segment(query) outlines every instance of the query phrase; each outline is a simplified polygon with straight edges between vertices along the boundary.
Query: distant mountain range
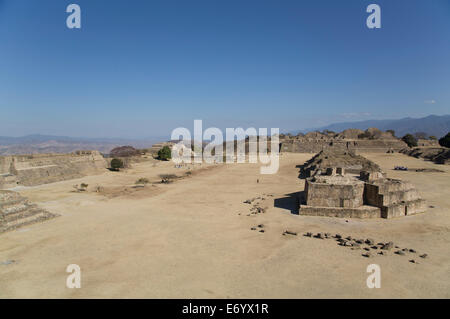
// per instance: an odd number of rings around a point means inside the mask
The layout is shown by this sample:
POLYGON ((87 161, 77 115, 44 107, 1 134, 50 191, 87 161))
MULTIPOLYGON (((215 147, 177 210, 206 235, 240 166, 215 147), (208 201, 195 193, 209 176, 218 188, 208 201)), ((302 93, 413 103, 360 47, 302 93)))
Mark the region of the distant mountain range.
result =
POLYGON ((138 140, 115 138, 83 138, 60 136, 38 135, 27 135, 29 136, 17 137, 4 137, 0 136, 0 155, 32 154, 35 153, 69 153, 78 150, 97 150, 103 153, 109 153, 111 149, 119 146, 128 145, 138 148, 149 148, 156 143, 167 139, 167 137, 159 137, 138 140))
POLYGON ((319 131, 328 130, 338 132, 351 128, 365 130, 371 127, 375 127, 384 131, 388 130, 394 130, 397 137, 401 137, 408 133, 424 132, 429 136, 435 136, 439 138, 447 134, 450 130, 450 115, 436 116, 436 114, 421 118, 407 118, 392 120, 368 120, 356 122, 348 122, 331 124, 323 127, 311 129, 294 131, 292 134, 304 133, 314 131, 319 131))
MULTIPOLYGON (((0 155, 30 154, 37 153, 69 153, 78 150, 98 150, 103 153, 108 153, 114 148, 120 146, 129 145, 138 148, 149 148, 154 144, 163 141, 167 141, 168 137, 156 137, 145 139, 97 138, 84 138, 60 136, 38 135, 29 135, 21 137, 0 137, 0 155)), ((370 120, 354 122, 337 123, 314 129, 300 130, 289 132, 296 135, 300 132, 305 133, 312 131, 319 131, 328 130, 336 132, 340 132, 346 129, 352 128, 365 130, 370 127, 375 127, 384 131, 390 129, 394 130, 397 137, 401 137, 408 133, 424 132, 430 136, 432 135, 439 138, 447 134, 450 130, 450 115, 439 116, 433 115, 422 118, 406 118, 394 120, 370 120)))

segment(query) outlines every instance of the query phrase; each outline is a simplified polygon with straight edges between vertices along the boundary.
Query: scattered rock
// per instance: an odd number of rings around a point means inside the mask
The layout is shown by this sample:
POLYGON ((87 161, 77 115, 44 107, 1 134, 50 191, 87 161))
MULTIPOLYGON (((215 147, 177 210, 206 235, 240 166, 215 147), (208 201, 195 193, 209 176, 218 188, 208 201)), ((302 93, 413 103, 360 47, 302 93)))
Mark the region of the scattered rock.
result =
POLYGON ((1 262, 0 261, 0 265, 9 265, 17 262, 14 260, 6 260, 1 262))
POLYGON ((266 231, 262 229, 258 231, 261 233, 264 233, 266 231))
POLYGON ((256 227, 252 227, 251 230, 256 230, 256 227))
POLYGON ((332 237, 330 233, 325 233, 325 238, 331 238, 332 237))
POLYGON ((249 198, 248 200, 245 200, 244 203, 249 204, 253 203, 252 202, 249 198))
POLYGON ((363 250, 370 251, 370 248, 366 247, 362 249, 365 249, 363 250))
POLYGON ((290 235, 297 236, 297 234, 298 233, 287 230, 285 230, 283 234, 283 235, 287 234, 290 235))
POLYGON ((389 242, 385 244, 384 244, 382 248, 384 250, 390 250, 392 249, 394 245, 393 242, 389 242))
POLYGON ((414 259, 412 259, 410 260, 408 261, 412 263, 417 263, 414 259))
POLYGON ((370 256, 372 255, 368 252, 364 253, 363 252, 362 256, 368 258, 372 257, 370 256))
POLYGON ((409 252, 412 253, 416 253, 416 250, 412 249, 409 249, 409 252))
POLYGON ((374 240, 369 238, 367 239, 366 239, 365 243, 369 245, 374 245, 374 240))
POLYGON ((264 225, 262 224, 260 224, 256 227, 260 228, 264 228, 264 225))
POLYGON ((425 257, 426 259, 428 255, 426 253, 421 255, 420 256, 420 257, 425 259, 425 257))
POLYGON ((339 234, 337 234, 336 233, 335 238, 340 239, 343 237, 339 234))
POLYGON ((311 232, 307 232, 304 236, 308 237, 312 237, 312 233, 311 232))
POLYGON ((397 255, 403 255, 401 256, 405 255, 404 251, 400 250, 399 250, 395 252, 397 255))
POLYGON ((371 246, 372 249, 377 250, 378 248, 378 246, 371 246))
POLYGON ((315 237, 319 239, 324 239, 324 234, 322 233, 317 233, 315 237))

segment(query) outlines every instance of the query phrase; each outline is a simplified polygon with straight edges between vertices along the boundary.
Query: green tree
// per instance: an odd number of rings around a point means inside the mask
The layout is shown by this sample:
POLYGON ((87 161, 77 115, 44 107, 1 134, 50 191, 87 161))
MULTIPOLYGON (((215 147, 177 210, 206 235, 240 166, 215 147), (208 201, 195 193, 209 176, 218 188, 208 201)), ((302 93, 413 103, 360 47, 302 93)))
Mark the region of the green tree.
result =
POLYGON ((124 166, 124 164, 122 160, 117 158, 115 158, 111 160, 111 164, 110 164, 112 169, 116 171, 119 171, 121 167, 122 169, 124 166))
POLYGON ((441 146, 449 148, 450 146, 450 132, 445 135, 447 136, 445 136, 440 139, 439 138, 439 143, 441 146))
POLYGON ((406 135, 402 137, 402 140, 410 147, 415 147, 419 144, 417 144, 417 140, 414 136, 410 134, 406 134, 406 135))
POLYGON ((167 161, 171 159, 171 149, 166 145, 158 151, 158 158, 161 160, 167 161))

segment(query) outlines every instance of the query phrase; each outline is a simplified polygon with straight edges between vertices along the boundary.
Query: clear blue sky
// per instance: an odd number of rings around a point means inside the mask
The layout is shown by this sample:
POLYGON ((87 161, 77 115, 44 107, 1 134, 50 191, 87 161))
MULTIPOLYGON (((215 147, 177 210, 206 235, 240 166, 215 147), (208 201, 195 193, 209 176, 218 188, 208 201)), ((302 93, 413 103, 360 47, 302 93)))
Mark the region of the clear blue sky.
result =
POLYGON ((279 127, 282 131, 321 126, 333 122, 385 118, 418 117, 430 114, 450 114, 450 0, 331 0, 327 1, 315 0, 204 0, 119 0, 0 0, 0 135, 17 136, 35 133, 74 136, 103 137, 143 137, 167 135, 178 126, 192 127, 193 119, 204 119, 204 126, 231 127, 279 127), (66 27, 66 6, 71 3, 79 4, 82 11, 82 30, 71 30, 66 27), (382 29, 371 30, 366 27, 366 6, 371 3, 380 4, 382 11, 382 29))

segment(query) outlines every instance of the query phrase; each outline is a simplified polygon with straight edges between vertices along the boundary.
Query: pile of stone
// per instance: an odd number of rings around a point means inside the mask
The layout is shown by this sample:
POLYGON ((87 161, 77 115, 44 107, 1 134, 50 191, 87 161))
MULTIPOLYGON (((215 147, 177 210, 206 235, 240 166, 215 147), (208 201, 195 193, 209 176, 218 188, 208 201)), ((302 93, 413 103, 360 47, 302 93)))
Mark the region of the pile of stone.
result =
POLYGON ((250 207, 250 212, 247 216, 260 214, 266 212, 267 208, 261 206, 261 201, 265 201, 265 197, 260 196, 254 198, 245 200, 244 203, 247 204, 252 205, 251 209, 250 207))
MULTIPOLYGON (((331 235, 331 233, 324 233, 322 232, 314 234, 312 232, 308 232, 303 235, 310 238, 325 239, 333 239, 337 242, 339 246, 348 247, 354 250, 364 250, 361 256, 368 258, 372 257, 376 255, 383 256, 387 256, 391 250, 395 250, 394 254, 400 256, 404 256, 408 254, 411 256, 415 255, 423 259, 427 258, 428 254, 424 253, 420 254, 414 249, 410 248, 404 248, 402 249, 391 241, 387 242, 380 242, 376 243, 375 239, 369 238, 362 239, 360 238, 354 238, 351 236, 344 236, 340 234, 331 235)), ((415 259, 411 259, 410 262, 413 263, 418 263, 415 259)))

